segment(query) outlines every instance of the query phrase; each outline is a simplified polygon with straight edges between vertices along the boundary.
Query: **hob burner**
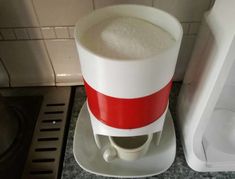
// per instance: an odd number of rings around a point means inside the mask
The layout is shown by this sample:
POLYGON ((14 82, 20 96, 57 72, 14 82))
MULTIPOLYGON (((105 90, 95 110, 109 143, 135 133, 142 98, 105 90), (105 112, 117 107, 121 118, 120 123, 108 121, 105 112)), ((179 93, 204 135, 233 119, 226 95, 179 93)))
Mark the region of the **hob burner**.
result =
MULTIPOLYGON (((60 168, 62 163, 65 138, 65 129, 67 125, 67 120, 69 113, 68 109, 70 104, 71 87, 30 87, 26 88, 10 88, 0 89, 0 92, 9 108, 11 114, 14 118, 13 123, 16 127, 11 138, 12 142, 9 142, 9 146, 6 146, 0 156, 0 179, 28 179, 39 178, 41 179, 46 178, 55 179, 60 177, 60 168)), ((0 131, 0 135, 8 133, 3 131, 0 131)))

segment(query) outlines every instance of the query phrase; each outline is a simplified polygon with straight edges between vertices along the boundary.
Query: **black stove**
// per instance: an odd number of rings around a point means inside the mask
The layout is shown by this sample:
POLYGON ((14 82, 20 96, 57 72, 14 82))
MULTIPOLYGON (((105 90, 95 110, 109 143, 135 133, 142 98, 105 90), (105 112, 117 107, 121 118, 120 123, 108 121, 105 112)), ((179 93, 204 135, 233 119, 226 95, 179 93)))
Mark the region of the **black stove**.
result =
MULTIPOLYGON (((26 88, 10 88, 0 89, 0 93, 7 105, 10 112, 13 114, 14 118, 13 122, 17 122, 17 134, 15 131, 14 139, 0 155, 0 179, 29 179, 38 178, 42 179, 45 178, 56 179, 60 177, 60 170, 62 166, 63 154, 65 144, 67 120, 70 114, 69 107, 70 107, 71 87, 30 87, 26 88)), ((1 134, 0 130, 0 135, 4 135, 4 128, 1 134)), ((10 131, 5 128, 5 132, 10 131)), ((0 121, 3 116, 0 116, 0 121)))
POLYGON ((14 139, 14 143, 0 156, 0 178, 2 179, 6 178, 7 179, 15 179, 22 175, 23 170, 31 142, 34 129, 35 125, 40 109, 43 97, 41 96, 22 96, 18 97, 17 96, 13 97, 5 97, 5 100, 8 104, 10 109, 15 115, 19 123, 19 128, 17 133, 17 137, 14 139))

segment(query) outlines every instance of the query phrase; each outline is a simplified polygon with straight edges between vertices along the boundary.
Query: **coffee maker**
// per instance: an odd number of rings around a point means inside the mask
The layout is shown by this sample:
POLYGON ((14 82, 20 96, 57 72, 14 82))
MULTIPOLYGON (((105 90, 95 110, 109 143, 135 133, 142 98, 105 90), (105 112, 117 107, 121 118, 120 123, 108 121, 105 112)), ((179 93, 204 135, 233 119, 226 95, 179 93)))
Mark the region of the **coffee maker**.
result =
POLYGON ((174 128, 170 112, 168 110, 168 99, 177 58, 182 38, 182 28, 179 22, 172 16, 160 10, 149 7, 136 5, 116 5, 97 10, 85 17, 79 20, 75 28, 75 36, 87 97, 87 101, 81 110, 77 121, 74 138, 73 150, 76 161, 86 171, 99 175, 117 177, 143 177, 155 175, 163 172, 169 168, 174 161, 176 149, 176 142, 174 128), (84 32, 95 24, 99 23, 106 19, 119 16, 124 17, 132 17, 144 20, 160 27, 168 32, 174 37, 175 41, 171 47, 160 53, 148 59, 128 60, 118 60, 101 56, 91 50, 86 48, 80 40, 84 32), (127 150, 121 149, 113 144, 114 137, 120 140, 133 138, 147 135, 145 144, 141 146, 145 150, 141 156, 136 150, 131 150, 132 154, 127 154, 127 150))

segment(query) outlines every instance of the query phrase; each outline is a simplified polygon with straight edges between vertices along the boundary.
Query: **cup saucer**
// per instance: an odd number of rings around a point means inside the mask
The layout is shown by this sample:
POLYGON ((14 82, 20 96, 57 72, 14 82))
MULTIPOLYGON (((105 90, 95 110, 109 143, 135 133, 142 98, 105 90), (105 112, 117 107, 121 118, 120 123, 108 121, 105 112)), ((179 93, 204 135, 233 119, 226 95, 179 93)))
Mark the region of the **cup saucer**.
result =
POLYGON ((176 139, 175 134, 174 127, 171 115, 169 111, 167 113, 163 130, 161 140, 158 146, 154 145, 154 140, 152 140, 148 153, 143 157, 134 161, 124 161, 120 159, 116 159, 109 163, 105 162, 103 158, 101 150, 97 148, 94 138, 88 112, 86 102, 82 108, 78 117, 75 130, 73 145, 73 151, 76 162, 78 163, 80 167, 89 172, 98 175, 106 176, 111 177, 124 177, 129 178, 146 177, 156 175, 161 173, 167 170, 172 164, 174 160, 176 151, 176 139))

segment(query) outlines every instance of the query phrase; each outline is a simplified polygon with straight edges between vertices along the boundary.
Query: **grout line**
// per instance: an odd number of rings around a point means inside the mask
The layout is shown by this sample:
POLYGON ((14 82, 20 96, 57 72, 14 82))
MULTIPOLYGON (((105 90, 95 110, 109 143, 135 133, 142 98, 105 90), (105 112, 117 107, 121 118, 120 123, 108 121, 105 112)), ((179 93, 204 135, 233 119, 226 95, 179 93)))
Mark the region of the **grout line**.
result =
POLYGON ((0 27, 0 29, 15 29, 28 28, 37 28, 41 26, 20 26, 22 27, 18 26, 13 26, 15 27, 9 26, 5 26, 7 27, 0 27))
MULTIPOLYGON (((50 26, 40 26, 40 22, 39 24, 39 27, 17 27, 5 28, 7 27, 0 28, 0 30, 3 29, 7 29, 12 30, 14 35, 14 39, 5 39, 3 35, 1 34, 2 39, 0 39, 0 41, 7 41, 24 40, 47 40, 64 39, 62 40, 69 39, 74 39, 74 38, 70 36, 69 28, 71 27, 75 27, 74 25, 50 26), (33 39, 30 36, 28 30, 30 28, 39 28, 40 32, 42 36, 41 38, 33 39), (66 28, 66 30, 69 35, 67 38, 58 38, 58 36, 56 32, 56 28, 58 27, 62 27, 66 28), (16 32, 15 34, 15 29, 24 29, 26 32, 28 38, 26 39, 17 39, 16 32), (43 28, 51 28, 53 31, 55 35, 55 38, 46 38, 43 34, 43 28)), ((182 21, 180 22, 182 25, 185 24, 189 26, 188 31, 184 33, 186 34, 193 35, 198 33, 190 33, 190 28, 191 24, 199 24, 202 22, 200 21, 182 21)), ((36 16, 37 20, 38 20, 37 14, 35 12, 36 16)))
POLYGON ((188 23, 181 23, 182 28, 183 30, 183 34, 189 34, 190 26, 190 24, 188 23), (185 30, 185 28, 186 28, 186 29, 185 30))
POLYGON ((1 35, 1 30, 0 32, 0 41, 4 39, 2 33, 1 35))
POLYGON ((93 11, 94 9, 95 11, 95 4, 94 0, 92 0, 93 11))
POLYGON ((180 23, 201 23, 201 21, 180 21, 180 23))
MULTIPOLYGON (((49 61, 50 64, 54 74, 54 84, 56 87, 56 74, 55 69, 52 62, 51 57, 48 50, 44 37, 43 33, 42 32, 41 25, 38 14, 37 13, 34 2, 32 1, 31 1, 33 9, 34 12, 37 20, 40 27, 40 29, 43 39, 42 38, 44 46, 44 47, 46 51, 49 61)), ((54 32, 55 34, 55 31, 54 32)))
MULTIPOLYGON (((0 27, 0 29, 21 29, 26 28, 24 29, 31 28, 48 28, 63 27, 75 27, 75 25, 67 25, 53 26, 44 26, 41 25, 37 26, 24 26, 20 27, 16 26, 12 27, 0 27)), ((180 23, 201 23, 201 21, 180 21, 180 23)))
POLYGON ((20 26, 22 27, 18 26, 13 26, 15 27, 10 26, 4 27, 0 27, 0 29, 15 29, 30 28, 46 28, 61 27, 67 27, 76 26, 74 25, 67 25, 53 26, 55 25, 47 26, 40 25, 38 26, 20 26))
POLYGON ((26 28, 13 28, 15 29, 11 29, 14 31, 16 38, 17 42, 19 40, 30 40, 30 37, 28 33, 26 28), (24 31, 26 34, 26 39, 18 39, 17 34, 16 36, 16 31, 17 29, 20 30, 24 30, 24 31))
POLYGON ((29 29, 30 28, 25 28, 27 34, 29 38, 29 40, 32 40, 30 36, 29 29))
POLYGON ((54 25, 50 26, 42 26, 42 25, 39 27, 44 28, 51 28, 55 27, 53 28, 58 27, 67 27, 76 26, 74 25, 67 25, 53 26, 54 25))
POLYGON ((29 40, 35 40, 31 38, 29 32, 28 33, 29 28, 27 28, 26 31, 29 37, 29 40))
MULTIPOLYGON (((20 28, 14 28, 8 29, 13 31, 14 37, 14 39, 5 39, 3 35, 0 34, 2 38, 0 41, 16 41, 37 40, 54 40, 58 39, 63 40, 67 40, 74 39, 74 38, 70 36, 70 33, 69 28, 74 27, 76 26, 45 26, 43 27, 36 27, 20 28), (39 28, 41 35, 43 37, 35 39, 31 38, 30 37, 28 30, 30 28, 39 28), (69 36, 65 38, 59 38, 56 32, 56 27, 65 27, 67 32, 69 36), (16 32, 15 34, 15 29, 24 29, 28 38, 26 39, 17 39, 16 32), (50 28, 52 29, 54 34, 55 34, 55 38, 48 38, 43 35, 43 28, 50 28)), ((184 23, 188 27, 186 32, 184 32, 184 35, 197 35, 197 33, 190 33, 190 28, 192 24, 199 24, 202 22, 196 21, 194 22, 180 22, 183 27, 184 23)), ((0 30, 2 29, 1 27, 0 30)))
POLYGON ((11 79, 10 74, 6 67, 6 66, 1 58, 0 57, 0 62, 5 70, 7 74, 8 78, 9 82, 8 80, 9 87, 11 87, 11 79))
MULTIPOLYGON (((73 39, 72 37, 68 36, 67 38, 58 38, 57 34, 56 33, 55 27, 41 27, 43 28, 37 27, 32 27, 24 28, 20 28, 16 27, 18 28, 6 28, 11 31, 12 31, 13 35, 14 35, 14 39, 7 39, 3 36, 1 32, 0 33, 0 41, 8 41, 25 40, 47 40, 54 39, 52 40, 57 39, 73 39), (35 28, 39 29, 40 32, 42 37, 40 38, 31 38, 28 30, 30 28, 35 28), (55 38, 48 38, 43 35, 43 31, 41 30, 44 28, 48 28, 52 29, 54 34, 55 34, 55 38), (15 30, 18 30, 16 29, 24 30, 26 34, 27 38, 25 39, 18 39, 16 34, 15 30)), ((65 27, 68 34, 69 35, 69 28, 71 27, 75 27, 73 26, 63 26, 65 27)), ((2 29, 7 29, 5 28, 0 28, 0 32, 1 30, 2 29)), ((57 26, 60 27, 62 26, 57 26)))
POLYGON ((69 27, 66 27, 66 29, 68 36, 68 40, 70 38, 69 27))
POLYGON ((14 29, 10 29, 12 30, 15 37, 14 41, 15 40, 19 40, 17 38, 17 36, 14 29))
POLYGON ((56 39, 58 39, 57 33, 56 32, 56 28, 52 28, 53 31, 55 35, 56 39))
POLYGON ((29 40, 31 39, 29 33, 28 34, 28 30, 29 29, 25 28, 25 31, 28 37, 28 41, 29 40))
POLYGON ((67 38, 47 38, 37 39, 39 38, 35 39, 30 38, 28 39, 12 39, 4 40, 0 40, 1 42, 4 41, 36 41, 51 40, 70 40, 75 38, 69 37, 67 38))
MULTIPOLYGON (((0 29, 4 29, 2 30, 7 29, 21 29, 36 28, 49 28, 64 27, 75 27, 75 25, 62 25, 58 26, 41 26, 35 27, 31 26, 27 27, 0 27, 0 29)), ((192 22, 190 23, 194 23, 196 22, 192 22)))

